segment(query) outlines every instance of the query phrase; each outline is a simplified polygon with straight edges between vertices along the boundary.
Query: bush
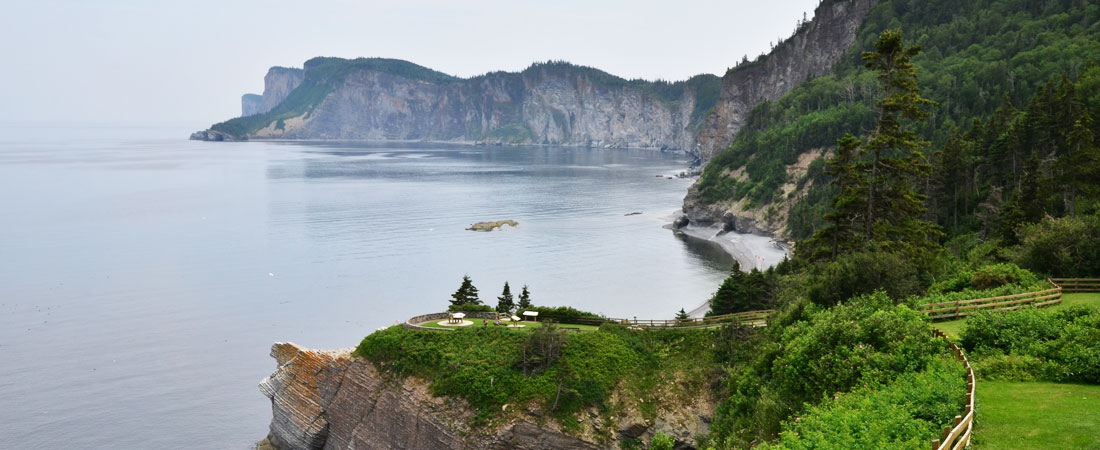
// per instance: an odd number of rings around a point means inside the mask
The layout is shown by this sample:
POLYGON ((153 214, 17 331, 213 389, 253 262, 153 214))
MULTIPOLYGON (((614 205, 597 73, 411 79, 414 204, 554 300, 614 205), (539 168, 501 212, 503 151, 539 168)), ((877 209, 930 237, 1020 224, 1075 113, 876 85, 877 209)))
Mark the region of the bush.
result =
MULTIPOLYGON (((1032 272, 1011 263, 1001 263, 999 264, 985 265, 976 270, 959 270, 951 277, 933 284, 927 291, 931 294, 935 294, 968 291, 979 291, 992 289, 1004 286, 1018 286, 1026 289, 1040 284, 1043 280, 1032 272)), ((977 295, 972 298, 993 295, 977 295)), ((1027 292, 1025 289, 1019 292, 1027 292)))
POLYGON ((659 431, 651 440, 649 446, 649 450, 673 450, 676 441, 670 436, 659 431))
POLYGON ((492 306, 481 304, 465 304, 461 305, 450 305, 448 308, 448 312, 494 312, 495 310, 492 306))
POLYGON ((1038 223, 1021 226, 1017 233, 1020 243, 1016 251, 1015 260, 1020 266, 1056 277, 1088 277, 1100 275, 1100 214, 1094 214, 1089 216, 1056 218, 1046 217, 1038 223))
POLYGON ((970 317, 961 333, 962 346, 969 351, 977 374, 989 379, 1065 381, 1100 383, 1100 332, 1100 309, 1080 306, 1062 310, 1045 310, 1030 308, 1007 312, 981 312, 970 317))
POLYGON ((781 321, 773 321, 766 330, 767 335, 754 344, 755 358, 751 363, 732 369, 726 385, 727 396, 719 405, 711 432, 716 441, 732 447, 747 447, 753 442, 774 437, 782 422, 805 408, 861 385, 886 384, 902 374, 924 370, 932 359, 947 352, 946 344, 932 336, 931 327, 924 316, 904 305, 898 306, 882 291, 869 295, 861 296, 827 309, 811 304, 797 304, 789 308, 797 311, 780 312, 781 321))
POLYGON ((920 292, 924 285, 915 264, 898 254, 882 252, 862 252, 842 255, 835 261, 825 263, 820 267, 809 288, 809 299, 817 304, 829 306, 859 295, 868 294, 877 290, 882 290, 891 298, 900 299, 920 292))
POLYGON ((538 311, 538 320, 544 320, 548 319, 564 323, 571 323, 579 319, 604 319, 603 316, 590 312, 578 310, 574 308, 566 306, 552 307, 532 306, 523 311, 538 311))
POLYGON ((785 422, 779 442, 758 447, 764 449, 889 448, 894 449, 926 449, 930 439, 939 435, 944 425, 953 425, 952 418, 963 411, 966 390, 965 370, 959 362, 944 356, 936 359, 924 371, 904 374, 891 383, 866 385, 846 394, 839 394, 809 409, 803 414, 785 422))

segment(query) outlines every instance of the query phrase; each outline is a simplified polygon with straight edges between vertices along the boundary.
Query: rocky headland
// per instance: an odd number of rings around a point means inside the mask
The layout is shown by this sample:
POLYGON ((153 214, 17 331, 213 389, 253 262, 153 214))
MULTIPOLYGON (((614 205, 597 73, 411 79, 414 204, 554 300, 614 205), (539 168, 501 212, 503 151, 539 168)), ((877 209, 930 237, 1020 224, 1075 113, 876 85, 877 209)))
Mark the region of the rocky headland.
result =
POLYGON ((351 350, 335 351, 310 350, 291 343, 275 343, 270 351, 277 364, 276 370, 259 384, 260 390, 271 399, 273 413, 269 436, 258 446, 283 450, 396 449, 509 449, 532 450, 575 449, 618 449, 620 440, 647 438, 659 431, 673 436, 682 444, 676 448, 690 448, 687 442, 706 431, 714 406, 708 396, 700 395, 693 403, 662 411, 655 420, 646 421, 637 410, 626 409, 621 417, 598 421, 598 411, 590 411, 578 430, 566 432, 535 405, 517 405, 504 411, 505 420, 490 426, 471 427, 476 411, 461 399, 432 396, 428 381, 410 377, 400 379, 386 374, 368 360, 351 354, 351 350), (612 439, 600 438, 609 434, 596 428, 613 424, 612 439))

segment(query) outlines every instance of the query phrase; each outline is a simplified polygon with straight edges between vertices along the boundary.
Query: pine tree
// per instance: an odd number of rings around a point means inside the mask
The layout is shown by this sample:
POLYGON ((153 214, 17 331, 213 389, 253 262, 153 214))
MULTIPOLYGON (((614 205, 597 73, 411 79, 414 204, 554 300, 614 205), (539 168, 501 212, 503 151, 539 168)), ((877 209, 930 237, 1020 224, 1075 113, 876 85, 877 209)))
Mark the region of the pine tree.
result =
POLYGON ((518 298, 517 309, 519 311, 527 310, 532 307, 528 286, 524 285, 518 298))
POLYGON ((731 269, 730 275, 723 281, 718 290, 712 297, 710 301, 710 311, 707 315, 720 315, 753 310, 764 309, 770 301, 772 296, 767 274, 754 268, 751 272, 746 273, 740 270, 740 265, 735 261, 731 269))
POLYGON ((676 315, 675 318, 678 321, 684 321, 690 319, 690 317, 682 307, 676 315))
POLYGON ((1092 130, 1093 121, 1091 116, 1086 109, 1067 134, 1067 153, 1060 158, 1057 165, 1060 173, 1057 181, 1063 190, 1063 197, 1068 215, 1075 217, 1077 212, 1077 197, 1082 194, 1095 198, 1100 192, 1100 187, 1096 180, 1100 180, 1100 148, 1096 144, 1095 136, 1092 130))
POLYGON ((923 219, 926 196, 916 190, 916 186, 930 175, 930 167, 920 149, 927 146, 929 142, 920 140, 907 121, 913 123, 923 122, 929 114, 925 107, 937 105, 932 101, 922 97, 911 58, 920 52, 920 46, 905 47, 901 30, 885 30, 879 37, 875 45, 875 51, 862 53, 865 66, 877 72, 883 97, 876 105, 879 111, 879 117, 875 128, 862 148, 868 164, 868 192, 864 220, 865 235, 868 239, 882 242, 889 246, 926 247, 938 233, 937 227, 923 219))
POLYGON ((451 295, 452 299, 451 304, 455 306, 472 305, 479 305, 481 302, 478 297, 478 289, 472 284, 472 280, 468 275, 464 275, 462 283, 456 292, 451 295))
POLYGON ((840 251, 850 251, 859 246, 862 240, 857 225, 865 209, 865 202, 867 183, 862 171, 863 165, 856 160, 858 150, 861 143, 859 139, 849 134, 839 139, 836 155, 827 162, 826 174, 832 177, 831 185, 836 186, 838 193, 832 198, 831 211, 822 216, 828 225, 817 232, 803 248, 808 248, 811 253, 810 259, 818 259, 827 254, 831 260, 835 260, 840 251))
POLYGON ((502 294, 498 298, 498 303, 495 311, 506 314, 510 314, 515 308, 515 304, 510 289, 509 283, 506 281, 504 285, 502 294))

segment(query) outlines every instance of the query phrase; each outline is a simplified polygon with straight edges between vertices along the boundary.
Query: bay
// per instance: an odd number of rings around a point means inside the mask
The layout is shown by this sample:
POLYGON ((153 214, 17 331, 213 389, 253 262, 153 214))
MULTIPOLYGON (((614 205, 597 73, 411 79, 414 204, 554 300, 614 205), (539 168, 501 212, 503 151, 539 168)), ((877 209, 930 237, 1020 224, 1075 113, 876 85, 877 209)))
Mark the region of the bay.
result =
POLYGON ((492 304, 507 280, 515 293, 526 283, 538 305, 566 305, 617 317, 670 318, 681 308, 691 310, 706 300, 726 274, 733 260, 713 243, 679 237, 662 227, 679 206, 690 180, 666 177, 686 167, 685 156, 640 150, 348 143, 198 142, 182 139, 198 125, 36 124, 0 124, 0 402, 0 442, 6 448, 245 449, 266 435, 271 406, 255 385, 275 367, 267 352, 274 341, 291 341, 312 348, 350 348, 372 331, 422 313, 442 311, 465 273, 471 276, 485 302, 492 304), (520 226, 487 233, 464 230, 475 221, 514 219, 520 226))

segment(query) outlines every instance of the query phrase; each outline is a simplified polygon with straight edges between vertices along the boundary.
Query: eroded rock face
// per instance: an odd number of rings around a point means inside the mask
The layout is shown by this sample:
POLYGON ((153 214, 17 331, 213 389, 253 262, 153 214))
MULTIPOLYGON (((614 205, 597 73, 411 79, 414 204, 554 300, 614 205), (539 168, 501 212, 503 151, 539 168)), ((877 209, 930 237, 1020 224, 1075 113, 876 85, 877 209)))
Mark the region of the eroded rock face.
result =
POLYGON ((567 449, 586 450, 604 447, 520 420, 514 420, 494 430, 470 429, 467 425, 475 414, 464 401, 431 396, 426 382, 412 378, 395 380, 385 377, 369 361, 351 356, 348 351, 330 352, 304 349, 292 343, 276 343, 270 352, 278 364, 277 370, 260 383, 260 390, 271 399, 273 414, 268 441, 283 450, 349 449, 370 450, 423 449, 505 449, 538 450, 567 449))
MULTIPOLYGON (((553 70, 531 70, 520 73, 496 73, 448 84, 432 84, 374 70, 362 70, 351 74, 308 115, 283 121, 281 129, 272 123, 252 137, 293 139, 418 140, 436 141, 545 144, 624 148, 644 148, 687 151, 694 146, 694 131, 688 126, 695 103, 693 90, 677 102, 664 102, 632 87, 612 87, 593 82, 585 73, 553 70)), ((265 106, 269 96, 265 89, 265 106)))
POLYGON ((796 86, 809 79, 828 73, 854 42, 858 31, 868 13, 877 0, 832 0, 823 2, 815 11, 815 16, 805 29, 793 36, 760 61, 736 68, 726 73, 722 81, 722 88, 718 102, 707 117, 698 137, 698 153, 703 160, 707 160, 730 145, 752 108, 765 101, 776 101, 796 86))
POLYGON ((286 99, 290 92, 299 86, 304 78, 304 72, 302 69, 282 67, 275 66, 269 69, 268 73, 264 76, 264 90, 261 103, 256 113, 264 113, 269 111, 286 99))
POLYGON ((245 117, 258 114, 266 111, 262 111, 263 96, 261 95, 249 93, 250 94, 244 94, 241 99, 242 111, 242 117, 245 117))

